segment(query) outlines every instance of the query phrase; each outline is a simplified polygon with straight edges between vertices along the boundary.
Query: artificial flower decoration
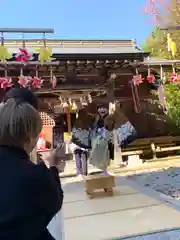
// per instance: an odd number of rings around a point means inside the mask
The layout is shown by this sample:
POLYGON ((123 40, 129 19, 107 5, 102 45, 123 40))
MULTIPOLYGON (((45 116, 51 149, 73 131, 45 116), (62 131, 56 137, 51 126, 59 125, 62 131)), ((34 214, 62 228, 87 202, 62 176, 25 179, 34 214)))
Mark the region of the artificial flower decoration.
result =
POLYGON ((167 77, 165 73, 163 75, 162 82, 164 85, 167 81, 167 77))
POLYGON ((24 65, 28 64, 29 61, 33 59, 33 54, 29 53, 27 49, 25 48, 19 48, 19 52, 16 56, 16 61, 23 63, 24 65))
POLYGON ((12 87, 13 83, 12 85, 12 79, 10 78, 5 77, 1 77, 0 80, 0 88, 3 89, 4 89, 12 87))
POLYGON ((143 79, 141 74, 137 74, 136 76, 133 76, 133 82, 134 84, 139 86, 142 82, 143 84, 144 77, 143 79))
POLYGON ((147 81, 151 84, 155 84, 155 78, 154 74, 149 74, 151 75, 147 76, 147 81))
POLYGON ((32 87, 36 89, 41 88, 41 84, 42 85, 44 80, 40 78, 36 77, 33 77, 32 80, 32 87))
POLYGON ((57 83, 57 79, 56 79, 55 75, 53 75, 52 80, 52 87, 53 89, 56 88, 57 83))
POLYGON ((27 87, 32 80, 32 78, 30 77, 25 76, 21 75, 19 78, 18 84, 19 83, 22 87, 26 88, 24 87, 27 87))
POLYGON ((170 82, 173 83, 179 83, 180 81, 180 76, 176 73, 172 73, 170 77, 170 82))
POLYGON ((4 62, 8 59, 12 58, 12 54, 10 54, 7 48, 2 44, 0 46, 0 61, 3 62, 4 62))
POLYGON ((56 58, 52 58, 52 48, 47 47, 43 46, 44 47, 39 47, 41 48, 37 49, 37 53, 39 54, 39 60, 42 66, 45 62, 50 62, 56 58))

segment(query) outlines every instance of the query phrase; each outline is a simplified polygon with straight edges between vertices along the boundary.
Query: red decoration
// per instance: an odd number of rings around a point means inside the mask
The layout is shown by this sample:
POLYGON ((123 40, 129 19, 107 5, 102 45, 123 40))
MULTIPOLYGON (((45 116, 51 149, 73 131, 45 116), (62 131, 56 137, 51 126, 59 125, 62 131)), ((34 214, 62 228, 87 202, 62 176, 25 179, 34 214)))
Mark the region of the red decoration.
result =
POLYGON ((43 79, 37 77, 33 77, 35 78, 32 78, 32 87, 36 89, 41 88, 42 82, 43 84, 43 79))
POLYGON ((151 75, 147 76, 147 81, 151 84, 155 84, 155 78, 154 74, 149 74, 151 75))
POLYGON ((170 77, 170 82, 175 83, 180 83, 180 75, 179 75, 176 73, 172 73, 170 77))
POLYGON ((37 143, 37 149, 40 150, 47 150, 46 145, 46 143, 45 138, 43 133, 41 133, 39 137, 39 139, 37 143))
POLYGON ((12 85, 12 79, 10 78, 5 77, 1 77, 0 80, 0 88, 3 89, 4 89, 12 87, 13 83, 12 85))
POLYGON ((139 75, 133 76, 133 81, 135 85, 141 85, 139 84, 143 83, 144 77, 143 79, 141 74, 137 74, 139 75))
POLYGON ((26 76, 20 76, 19 79, 18 83, 23 87, 24 87, 24 88, 28 86, 28 85, 32 80, 33 79, 29 76, 30 77, 26 76))
POLYGON ((53 75, 52 80, 52 88, 56 88, 57 83, 57 79, 56 79, 55 75, 53 75))
POLYGON ((20 52, 16 55, 16 61, 20 62, 26 65, 31 59, 32 61, 33 55, 30 53, 29 53, 27 49, 23 48, 19 48, 20 52))

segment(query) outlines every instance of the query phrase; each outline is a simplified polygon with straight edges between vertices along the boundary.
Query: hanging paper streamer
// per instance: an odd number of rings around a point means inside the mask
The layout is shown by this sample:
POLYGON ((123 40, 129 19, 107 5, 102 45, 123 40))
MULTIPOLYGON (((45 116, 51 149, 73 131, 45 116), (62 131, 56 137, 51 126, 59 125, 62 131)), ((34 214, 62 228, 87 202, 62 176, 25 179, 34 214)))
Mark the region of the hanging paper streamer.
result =
POLYGON ((88 105, 88 104, 84 96, 80 98, 80 102, 83 108, 84 107, 88 105))
POLYGON ((167 35, 167 41, 168 47, 168 51, 171 52, 172 39, 171 38, 169 32, 167 35))
POLYGON ((173 57, 175 58, 177 50, 176 44, 173 40, 172 42, 171 47, 171 52, 173 57))
MULTIPOLYGON (((158 89, 159 97, 159 101, 162 107, 164 113, 167 114, 167 106, 166 101, 165 92, 163 84, 163 76, 164 76, 163 72, 163 68, 161 65, 160 70, 160 74, 159 85, 158 89)), ((175 70, 173 66, 173 73, 175 73, 175 70)))
POLYGON ((159 101, 162 107, 163 111, 163 112, 167 114, 167 107, 165 93, 163 84, 161 83, 158 88, 159 97, 159 101))
POLYGON ((73 111, 77 111, 77 109, 78 109, 75 101, 73 101, 72 104, 71 110, 73 111))
POLYGON ((57 82, 57 80, 54 74, 52 77, 52 87, 53 89, 56 88, 57 82))
POLYGON ((92 103, 92 99, 91 94, 88 94, 88 99, 89 103, 92 103))
POLYGON ((69 105, 65 99, 62 103, 62 107, 66 109, 67 108, 69 108, 69 105))
POLYGON ((171 52, 172 56, 175 57, 177 50, 176 44, 172 39, 169 33, 168 32, 167 37, 168 51, 171 52))
POLYGON ((45 62, 51 62, 51 61, 56 59, 52 57, 52 48, 50 48, 45 46, 43 47, 39 47, 41 48, 37 49, 37 53, 39 54, 39 60, 42 66, 45 62))
POLYGON ((166 84, 167 80, 167 78, 166 73, 163 73, 162 82, 164 84, 166 84))
POLYGON ((17 53, 16 57, 16 61, 19 62, 23 63, 24 65, 28 64, 29 61, 33 59, 33 54, 29 53, 27 49, 25 48, 19 48, 19 53, 17 53))
POLYGON ((42 85, 44 80, 40 78, 36 77, 33 77, 32 80, 32 87, 35 89, 41 88, 42 85))
POLYGON ((1 77, 0 80, 0 88, 3 89, 4 89, 12 87, 13 83, 12 85, 12 79, 10 78, 5 77, 1 77))
POLYGON ((12 58, 12 54, 10 54, 8 50, 4 45, 4 39, 2 36, 1 40, 0 51, 0 61, 3 62, 4 62, 9 59, 12 58))
POLYGON ((72 99, 70 97, 69 100, 68 98, 69 106, 72 106, 72 99))

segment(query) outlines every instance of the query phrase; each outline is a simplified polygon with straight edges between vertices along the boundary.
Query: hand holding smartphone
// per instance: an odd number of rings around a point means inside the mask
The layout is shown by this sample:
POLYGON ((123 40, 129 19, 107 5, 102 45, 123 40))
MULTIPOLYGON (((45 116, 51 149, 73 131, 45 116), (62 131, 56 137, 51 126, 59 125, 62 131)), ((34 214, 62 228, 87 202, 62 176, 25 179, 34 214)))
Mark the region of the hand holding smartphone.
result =
POLYGON ((50 167, 52 166, 56 166, 58 168, 59 172, 64 172, 65 167, 66 165, 66 163, 63 156, 64 156, 64 150, 62 145, 58 146, 55 150, 54 149, 48 158, 49 165, 50 167))

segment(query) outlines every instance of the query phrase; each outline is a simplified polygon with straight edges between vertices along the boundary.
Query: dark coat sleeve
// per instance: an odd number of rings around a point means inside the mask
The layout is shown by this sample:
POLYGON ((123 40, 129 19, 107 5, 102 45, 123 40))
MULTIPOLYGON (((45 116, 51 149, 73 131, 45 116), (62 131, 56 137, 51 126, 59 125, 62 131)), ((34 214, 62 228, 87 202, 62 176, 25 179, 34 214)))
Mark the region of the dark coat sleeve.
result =
POLYGON ((89 145, 90 146, 88 146, 84 144, 80 141, 74 136, 73 135, 71 140, 72 142, 73 143, 82 148, 89 149, 91 149, 90 143, 89 145))
POLYGON ((30 209, 31 207, 31 214, 37 215, 37 218, 39 218, 39 223, 43 224, 45 228, 51 220, 61 208, 62 207, 63 199, 63 190, 62 190, 59 176, 58 171, 56 167, 51 167, 48 169, 45 165, 44 163, 41 163, 37 165, 34 165, 32 182, 30 188, 32 190, 27 192, 31 194, 30 209))

